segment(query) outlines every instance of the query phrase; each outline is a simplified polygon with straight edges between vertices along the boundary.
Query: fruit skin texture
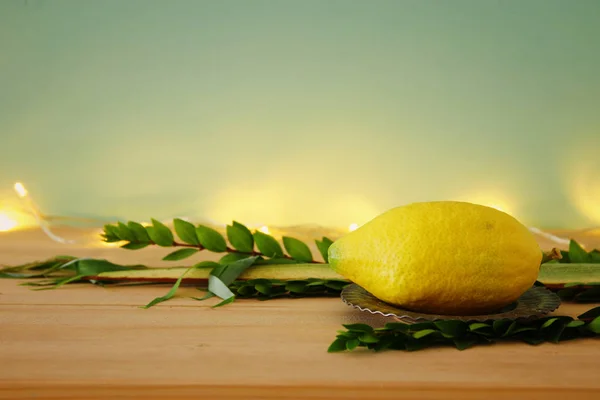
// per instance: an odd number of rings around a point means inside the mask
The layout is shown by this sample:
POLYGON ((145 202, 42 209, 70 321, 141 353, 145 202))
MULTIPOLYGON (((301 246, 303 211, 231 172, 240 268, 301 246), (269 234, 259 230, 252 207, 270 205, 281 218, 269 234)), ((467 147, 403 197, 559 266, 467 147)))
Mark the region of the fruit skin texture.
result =
POLYGON ((329 247, 329 261, 332 268, 338 273, 362 287, 382 301, 418 312, 448 315, 474 315, 495 312, 515 301, 532 286, 537 278, 542 258, 542 252, 535 238, 528 229, 513 217, 496 209, 466 202, 446 201, 435 201, 410 204, 387 211, 356 230, 337 240, 329 247))

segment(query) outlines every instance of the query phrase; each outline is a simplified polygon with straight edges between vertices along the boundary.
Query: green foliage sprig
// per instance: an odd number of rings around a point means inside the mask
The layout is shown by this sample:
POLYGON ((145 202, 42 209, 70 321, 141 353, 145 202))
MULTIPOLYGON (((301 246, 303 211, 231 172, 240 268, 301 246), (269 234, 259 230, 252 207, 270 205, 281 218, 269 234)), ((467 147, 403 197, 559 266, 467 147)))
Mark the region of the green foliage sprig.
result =
POLYGON ((238 298, 256 298, 260 300, 266 300, 281 297, 339 297, 341 291, 349 282, 334 280, 325 280, 314 278, 305 280, 298 280, 288 281, 261 279, 257 279, 245 281, 236 281, 231 284, 230 288, 238 298))
MULTIPOLYGON (((244 225, 236 221, 226 227, 227 241, 222 234, 210 227, 203 225, 194 225, 177 217, 173 222, 175 233, 168 227, 159 221, 151 219, 152 225, 148 226, 132 221, 105 225, 101 237, 106 242, 125 242, 121 247, 125 249, 136 250, 153 245, 164 247, 181 247, 162 258, 168 261, 178 261, 192 256, 198 252, 205 250, 217 253, 227 253, 221 258, 220 263, 227 263, 254 256, 260 261, 268 259, 271 263, 284 263, 288 262, 303 263, 323 263, 315 260, 308 246, 300 240, 286 236, 282 237, 283 246, 272 236, 257 230, 252 232, 244 225), (180 241, 174 240, 176 234, 180 241)), ((328 260, 327 251, 332 242, 329 238, 314 241, 326 264, 328 260)))
POLYGON ((460 350, 466 349, 475 345, 494 343, 500 341, 520 341, 533 345, 545 342, 559 343, 561 341, 600 336, 600 306, 574 318, 565 316, 547 317, 533 321, 499 320, 488 323, 477 322, 469 323, 457 320, 444 320, 412 324, 396 323, 388 323, 382 328, 374 328, 365 324, 356 324, 342 325, 347 329, 338 331, 338 335, 328 348, 328 352, 350 351, 363 347, 374 351, 393 350, 413 351, 435 346, 453 346, 460 350))
POLYGON ((562 258, 553 262, 562 263, 574 263, 589 264, 600 263, 600 250, 597 249, 593 249, 588 252, 575 240, 571 239, 569 245, 569 249, 560 251, 562 258))
MULTIPOLYGON (((564 301, 569 301, 583 303, 593 303, 600 302, 600 282, 589 282, 587 281, 583 283, 567 284, 560 288, 550 288, 564 301)), ((570 264, 600 264, 600 250, 594 249, 587 251, 576 241, 571 239, 569 245, 569 250, 560 250, 561 258, 550 261, 551 263, 570 264)))
MULTIPOLYGON (((192 297, 197 300, 203 300, 216 296, 221 297, 224 301, 216 306, 233 302, 233 298, 255 298, 262 300, 284 297, 318 297, 339 296, 341 291, 349 282, 344 280, 323 278, 330 275, 327 265, 323 264, 309 268, 316 277, 305 279, 284 280, 276 279, 240 279, 240 275, 248 268, 254 267, 256 271, 271 266, 271 264, 257 261, 257 255, 225 264, 205 260, 191 267, 150 268, 142 265, 118 265, 102 259, 78 258, 70 256, 59 256, 40 262, 28 263, 20 266, 6 267, 0 270, 0 278, 25 279, 34 280, 21 284, 40 290, 57 289, 66 284, 83 283, 92 283, 96 285, 115 285, 149 283, 163 283, 165 275, 154 276, 154 281, 147 282, 145 277, 140 280, 138 275, 120 274, 125 271, 144 270, 163 271, 173 276, 170 271, 182 271, 166 295, 155 298, 142 308, 148 308, 173 298, 181 284, 185 283, 190 271, 199 269, 201 273, 194 275, 193 282, 198 281, 198 276, 210 285, 200 285, 198 289, 207 291, 207 295, 201 298, 192 297), (212 276, 225 285, 217 289, 210 286, 212 276), (113 272, 121 273, 115 278, 113 272)), ((292 264, 285 264, 278 267, 289 271, 291 269, 302 272, 304 265, 292 264)), ((269 275, 279 275, 278 270, 270 269, 269 275)))
MULTIPOLYGON (((274 237, 260 231, 251 232, 245 225, 235 221, 226 227, 227 241, 222 234, 210 227, 203 225, 194 225, 177 217, 173 222, 175 233, 168 227, 155 219, 151 219, 153 225, 145 227, 136 221, 105 225, 102 237, 105 242, 126 242, 120 247, 131 250, 137 250, 152 245, 167 247, 181 247, 162 258, 168 261, 176 261, 188 258, 200 251, 206 250, 217 253, 226 253, 219 261, 220 265, 215 267, 210 275, 207 295, 196 300, 202 300, 216 296, 224 299, 219 305, 231 303, 239 293, 239 289, 244 293, 251 293, 250 287, 247 283, 240 287, 234 286, 235 294, 230 287, 241 273, 255 263, 271 263, 275 264, 294 263, 323 263, 315 260, 308 246, 300 240, 287 236, 282 237, 283 248, 274 237), (176 234, 181 242, 174 240, 176 234)), ((257 293, 267 296, 273 292, 279 294, 292 293, 288 290, 281 291, 279 286, 271 284, 268 295, 266 282, 254 287, 257 293)), ((328 248, 333 242, 324 236, 321 240, 316 240, 316 245, 324 260, 328 261, 328 248)), ((155 299, 145 307, 149 307, 172 297, 183 279, 185 272, 166 295, 155 299)))

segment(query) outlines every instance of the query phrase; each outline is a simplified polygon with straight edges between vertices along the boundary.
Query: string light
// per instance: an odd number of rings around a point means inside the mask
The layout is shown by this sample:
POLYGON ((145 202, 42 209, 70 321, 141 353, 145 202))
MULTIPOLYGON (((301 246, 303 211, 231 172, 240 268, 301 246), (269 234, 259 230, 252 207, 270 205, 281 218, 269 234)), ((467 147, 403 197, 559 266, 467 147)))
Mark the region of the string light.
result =
POLYGON ((21 182, 17 182, 16 184, 15 182, 14 188, 18 195, 22 198, 26 197, 28 193, 24 186, 21 182))
POLYGON ((28 193, 24 186, 20 181, 14 184, 14 188, 17 194, 27 206, 35 219, 37 224, 48 237, 57 242, 64 244, 71 244, 76 242, 72 240, 68 240, 56 235, 50 230, 44 217, 39 208, 28 193))
MULTIPOLYGON (((57 242, 65 244, 77 243, 73 240, 67 240, 54 234, 48 227, 48 220, 61 219, 77 219, 79 218, 61 217, 48 217, 43 214, 21 181, 14 184, 14 189, 20 199, 26 205, 37 224, 48 237, 57 242)), ((0 211, 0 232, 6 232, 14 229, 21 223, 10 213, 0 211)), ((527 227, 531 232, 552 242, 562 245, 568 245, 570 241, 568 238, 560 237, 535 227, 527 227)), ((489 206, 505 212, 509 209, 505 203, 500 201, 489 201, 487 202, 480 202, 489 206)), ((360 226, 358 223, 352 223, 347 227, 350 232, 357 230, 360 226)), ((261 233, 271 234, 268 226, 264 225, 258 229, 261 233)), ((591 228, 586 230, 581 230, 577 232, 572 232, 573 234, 580 233, 598 228, 591 228)), ((141 225, 146 226, 152 225, 144 220, 141 225)), ((117 245, 112 243, 104 245, 112 246, 117 245)))
POLYGON ((529 230, 533 233, 543 237, 555 243, 565 245, 569 245, 571 240, 564 238, 542 231, 541 229, 534 227, 529 227, 529 230))

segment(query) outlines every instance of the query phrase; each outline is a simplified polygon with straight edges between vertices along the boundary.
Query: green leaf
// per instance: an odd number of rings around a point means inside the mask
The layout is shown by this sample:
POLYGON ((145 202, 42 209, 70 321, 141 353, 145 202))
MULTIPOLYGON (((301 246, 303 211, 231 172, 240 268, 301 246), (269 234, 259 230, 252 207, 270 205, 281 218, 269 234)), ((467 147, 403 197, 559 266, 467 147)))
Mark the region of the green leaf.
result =
POLYGON ((376 352, 380 352, 389 349, 404 349, 404 338, 399 336, 395 337, 387 336, 389 337, 382 337, 380 341, 373 346, 373 348, 376 352))
POLYGON ((225 255, 219 260, 219 264, 226 265, 247 258, 248 256, 247 254, 235 253, 230 253, 225 255))
POLYGON ((591 264, 592 263, 600 263, 600 251, 596 249, 593 249, 589 254, 591 264))
POLYGON ((502 319, 500 320, 495 320, 493 323, 493 328, 494 332, 500 336, 502 336, 510 326, 512 322, 511 320, 506 319, 502 319))
POLYGON ((563 321, 559 321, 555 323, 551 325, 551 327, 547 329, 546 336, 548 340, 554 343, 558 343, 560 340, 562 334, 567 324, 563 321))
POLYGON ((152 219, 152 225, 145 228, 151 240, 158 245, 164 247, 172 247, 174 242, 173 234, 170 229, 159 221, 152 219))
POLYGON ((402 332, 407 332, 410 330, 411 326, 407 324, 399 322, 389 322, 384 325, 384 330, 402 332))
POLYGON ((228 287, 228 284, 222 281, 219 277, 210 274, 208 282, 208 291, 224 300, 231 298, 229 297, 234 297, 234 295, 228 287))
POLYGON ((134 250, 138 250, 146 247, 150 244, 148 243, 133 243, 129 242, 119 247, 123 249, 134 250))
MULTIPOLYGON (((199 301, 203 301, 216 296, 215 295, 215 294, 209 291, 207 291, 204 295, 204 296, 200 298, 196 297, 190 297, 193 299, 199 301)), ((200 290, 199 288, 198 290, 200 290)))
POLYGON ((532 331, 531 332, 536 331, 538 330, 534 327, 528 326, 523 326, 521 327, 517 327, 513 329, 510 333, 512 335, 520 334, 520 333, 532 331))
POLYGON ((143 243, 147 243, 151 240, 144 226, 139 223, 133 221, 129 221, 127 225, 136 238, 137 242, 143 243))
POLYGON ((201 245, 205 248, 210 251, 217 252, 225 252, 227 249, 227 245, 225 240, 221 234, 215 230, 211 228, 201 225, 196 228, 196 233, 201 245))
POLYGON ((568 328, 577 328, 581 326, 585 325, 585 322, 580 320, 574 320, 570 322, 565 326, 568 328))
POLYGON ((342 338, 338 338, 330 345, 327 351, 329 353, 345 351, 346 349, 346 342, 347 340, 342 338))
POLYGON ((413 333, 413 335, 412 335, 415 339, 419 339, 430 335, 433 334, 438 333, 440 332, 434 329, 424 329, 413 333))
POLYGON ((367 343, 367 344, 371 343, 375 343, 379 342, 379 338, 372 333, 363 333, 363 334, 359 336, 359 340, 363 343, 367 343))
POLYGON ((502 337, 507 337, 511 335, 517 328, 517 321, 515 320, 513 320, 506 331, 502 334, 502 337))
POLYGON ((335 290, 340 291, 346 286, 350 284, 349 282, 339 281, 334 280, 330 280, 331 281, 327 281, 325 284, 326 287, 335 290))
POLYGON ((444 334, 451 337, 458 337, 465 333, 468 329, 468 325, 464 322, 456 320, 445 320, 441 321, 435 321, 434 323, 437 328, 444 334))
POLYGON ((242 273, 254 263, 258 257, 254 256, 252 257, 248 257, 241 260, 236 261, 230 264, 220 266, 211 272, 211 275, 217 276, 225 285, 229 285, 238 278, 241 273, 242 273))
POLYGON ((168 300, 172 298, 175 294, 180 285, 183 278, 191 269, 192 268, 188 268, 177 280, 173 286, 165 296, 158 297, 153 300, 143 307, 141 308, 147 309, 157 304, 168 300))
POLYGON ((223 306, 234 302, 235 298, 235 296, 232 296, 222 301, 217 304, 212 306, 211 308, 215 308, 223 306))
POLYGON ((185 243, 193 245, 200 245, 200 242, 196 234, 196 229, 193 224, 181 219, 177 218, 173 220, 174 224, 174 228, 176 232, 178 237, 185 243))
POLYGON ((541 325, 541 329, 543 329, 547 328, 552 325, 552 324, 558 320, 560 320, 557 318, 551 318, 547 320, 541 325))
POLYGON ((246 285, 239 287, 237 290, 238 294, 242 296, 249 296, 254 295, 256 291, 254 285, 246 285))
POLYGON ((268 282, 263 282, 255 284, 255 287, 254 285, 255 290, 262 294, 266 295, 270 295, 272 292, 272 285, 271 283, 267 281, 268 282))
POLYGON ((360 335, 360 334, 361 333, 348 331, 339 330, 337 331, 338 335, 335 337, 356 338, 360 335))
POLYGON ((119 234, 119 230, 117 226, 109 224, 105 224, 107 225, 104 225, 104 232, 105 240, 108 242, 113 242, 120 241, 119 234))
POLYGON ((522 337, 522 340, 531 345, 537 345, 542 343, 546 340, 543 337, 536 334, 534 335, 526 335, 522 337))
POLYGON ((598 306, 587 311, 577 317, 578 319, 583 320, 590 320, 600 316, 600 306, 598 306))
POLYGON ((254 240, 260 252, 266 257, 272 258, 277 257, 283 257, 283 251, 279 243, 271 236, 259 231, 256 231, 253 236, 254 236, 254 240))
POLYGON ((247 253, 252 253, 254 249, 254 239, 249 229, 245 226, 233 220, 233 224, 227 226, 227 236, 229 241, 236 250, 247 253))
POLYGON ((569 246, 569 258, 571 263, 586 263, 591 262, 591 258, 588 254, 575 240, 571 240, 569 246))
POLYGON ((593 303, 600 302, 600 287, 593 287, 591 288, 582 290, 581 292, 575 295, 574 300, 577 302, 584 303, 582 302, 593 303))
POLYGON ((370 326, 365 324, 357 323, 355 324, 347 324, 343 325, 344 327, 350 331, 359 332, 372 333, 374 329, 370 326))
POLYGON ((571 301, 574 297, 574 296, 580 292, 577 288, 569 288, 567 289, 562 289, 557 291, 556 294, 564 301, 571 301))
POLYGON ((82 275, 78 275, 76 276, 70 277, 60 280, 56 281, 56 285, 52 288, 55 289, 57 289, 62 286, 67 284, 70 283, 76 282, 80 280, 85 277, 82 275))
POLYGON ((75 270, 76 274, 86 277, 91 276, 96 276, 101 273, 117 271, 124 271, 128 270, 137 269, 131 267, 119 265, 112 263, 106 260, 98 259, 81 259, 73 261, 75 266, 75 270))
POLYGON ((354 350, 360 343, 358 339, 354 338, 347 341, 346 342, 346 349, 350 351, 354 350))
POLYGON ((312 253, 307 245, 301 241, 297 239, 291 237, 283 236, 282 239, 285 248, 288 253, 291 257, 300 261, 308 263, 313 261, 312 253))
POLYGON ((182 248, 172 252, 163 258, 164 261, 176 261, 184 259, 189 257, 193 255, 199 251, 198 249, 190 248, 182 248))
POLYGON ((469 330, 472 331, 478 331, 480 330, 492 328, 492 326, 488 324, 482 323, 476 322, 478 323, 471 323, 469 326, 469 330))
POLYGON ((591 331, 597 334, 600 334, 600 317, 595 317, 587 326, 587 328, 591 331))
POLYGON ((307 282, 305 281, 288 281, 285 286, 286 290, 287 290, 293 293, 304 293, 307 289, 306 290, 307 282))
POLYGON ((418 322, 420 323, 415 323, 410 325, 409 327, 411 332, 414 332, 426 329, 437 329, 437 328, 433 322, 418 322))
POLYGON ((118 226, 119 238, 126 241, 132 242, 136 242, 136 238, 133 232, 129 229, 127 225, 123 224, 122 222, 118 222, 118 226))
POLYGON ((317 240, 315 240, 317 247, 325 262, 327 263, 329 262, 328 257, 328 250, 332 243, 334 242, 326 237, 323 237, 321 241, 317 240))
POLYGON ((198 263, 193 266, 195 268, 212 268, 219 267, 222 265, 218 263, 213 261, 203 261, 198 263))
POLYGON ((453 342, 458 350, 464 350, 478 343, 478 339, 474 337, 467 337, 465 338, 455 338, 454 337, 453 342))

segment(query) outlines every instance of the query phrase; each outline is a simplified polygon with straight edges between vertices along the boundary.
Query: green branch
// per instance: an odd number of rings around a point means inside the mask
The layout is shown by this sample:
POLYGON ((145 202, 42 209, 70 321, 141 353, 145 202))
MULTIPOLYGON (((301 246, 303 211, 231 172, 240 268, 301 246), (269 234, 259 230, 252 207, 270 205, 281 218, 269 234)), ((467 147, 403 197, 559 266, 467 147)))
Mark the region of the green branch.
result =
MULTIPOLYGON (((174 219, 173 224, 175 232, 159 221, 152 219, 152 225, 145 227, 138 222, 130 221, 126 224, 121 222, 114 224, 105 225, 102 237, 105 242, 123 242, 122 249, 137 250, 153 245, 164 247, 175 247, 179 248, 163 258, 163 260, 172 261, 181 260, 189 257, 200 251, 206 250, 217 253, 227 253, 222 257, 221 262, 230 262, 255 256, 262 260, 269 259, 275 263, 324 263, 315 260, 308 246, 300 240, 286 236, 282 238, 283 246, 272 236, 259 231, 252 232, 244 225, 235 221, 226 227, 227 241, 223 235, 214 229, 203 225, 194 225, 181 219, 174 219), (175 234, 180 239, 175 241, 175 234)), ((327 251, 332 242, 329 238, 324 237, 315 242, 324 260, 328 262, 327 251)))
POLYGON ((505 319, 487 323, 476 322, 468 323, 457 320, 444 320, 412 324, 396 323, 388 323, 382 328, 374 328, 368 325, 362 324, 343 325, 345 330, 338 331, 338 335, 328 348, 328 352, 350 351, 363 347, 374 351, 391 350, 413 351, 435 346, 452 346, 458 349, 463 350, 476 345, 489 344, 501 341, 515 340, 535 345, 545 342, 559 343, 561 341, 600 336, 600 307, 597 307, 575 318, 563 316, 542 318, 531 322, 505 319))

